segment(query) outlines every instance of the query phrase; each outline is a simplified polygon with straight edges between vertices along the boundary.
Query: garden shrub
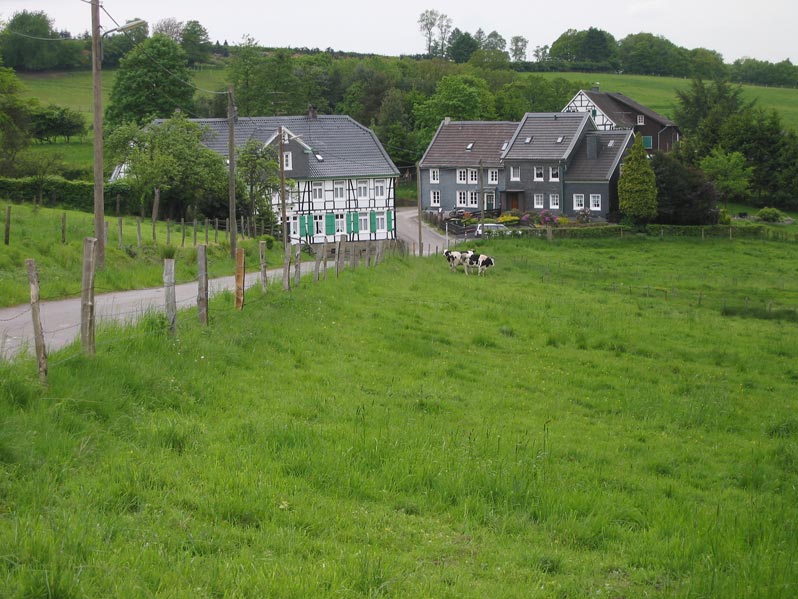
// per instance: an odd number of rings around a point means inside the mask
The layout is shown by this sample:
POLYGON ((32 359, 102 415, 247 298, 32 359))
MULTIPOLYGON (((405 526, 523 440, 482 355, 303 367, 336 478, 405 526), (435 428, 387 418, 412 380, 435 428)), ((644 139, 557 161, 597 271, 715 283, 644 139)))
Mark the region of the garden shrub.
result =
POLYGON ((764 207, 757 212, 756 218, 761 221, 774 223, 783 221, 785 219, 786 215, 778 209, 769 207, 764 207))

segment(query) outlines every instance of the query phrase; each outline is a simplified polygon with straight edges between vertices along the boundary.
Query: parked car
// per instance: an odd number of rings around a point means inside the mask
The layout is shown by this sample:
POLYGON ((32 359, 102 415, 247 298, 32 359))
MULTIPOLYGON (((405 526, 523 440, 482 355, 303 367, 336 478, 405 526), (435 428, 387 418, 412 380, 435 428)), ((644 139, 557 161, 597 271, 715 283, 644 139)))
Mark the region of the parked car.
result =
POLYGON ((483 229, 486 235, 511 235, 512 231, 506 225, 499 223, 485 223, 476 225, 474 233, 475 237, 483 237, 483 229))

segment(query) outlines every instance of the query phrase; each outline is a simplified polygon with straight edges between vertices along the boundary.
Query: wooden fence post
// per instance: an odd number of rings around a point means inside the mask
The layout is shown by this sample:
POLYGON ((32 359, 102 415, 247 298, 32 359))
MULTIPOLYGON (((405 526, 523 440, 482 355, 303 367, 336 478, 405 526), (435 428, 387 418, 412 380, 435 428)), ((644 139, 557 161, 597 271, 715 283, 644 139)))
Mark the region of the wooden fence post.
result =
POLYGON ((122 217, 118 217, 118 236, 119 246, 121 249, 124 245, 123 238, 123 219, 122 217))
POLYGON ((294 266, 295 270, 294 277, 294 286, 298 288, 301 274, 301 243, 297 243, 294 252, 295 262, 294 266))
POLYGON ((196 247, 197 245, 197 231, 198 223, 196 217, 193 222, 193 246, 196 247))
POLYGON ((66 232, 67 216, 66 212, 63 212, 61 218, 61 242, 62 244, 66 244, 66 232))
POLYGON ((341 265, 342 255, 341 256, 343 241, 343 235, 338 238, 336 242, 335 261, 335 272, 337 278, 341 269, 341 265))
POLYGON ((372 268, 372 243, 370 239, 367 243, 366 247, 365 264, 366 268, 372 268))
POLYGON ((38 275, 35 261, 27 258, 26 263, 30 288, 30 297, 32 318, 33 322, 35 345, 39 378, 41 383, 46 384, 47 380, 47 356, 41 322, 39 301, 40 297, 38 275))
POLYGON ((314 274, 313 278, 314 282, 319 282, 319 276, 321 264, 321 251, 316 251, 315 257, 314 274))
POLYGON ((165 306, 167 322, 170 335, 175 335, 176 331, 176 320, 177 314, 175 288, 175 261, 171 258, 165 258, 164 263, 163 278, 165 298, 165 306))
POLYGON ((235 285, 235 307, 238 311, 243 310, 244 304, 245 278, 245 250, 242 248, 236 248, 236 262, 235 285))
POLYGON ((199 245, 197 249, 198 273, 198 294, 197 298, 198 312, 198 317, 200 324, 208 326, 208 283, 207 260, 207 245, 199 245))
POLYGON ((11 205, 7 205, 6 210, 5 218, 4 239, 4 244, 9 246, 10 240, 10 236, 11 214, 11 205))
POLYGON ((267 242, 262 239, 259 243, 259 256, 260 264, 261 280, 261 284, 262 292, 265 293, 267 292, 268 279, 267 278, 266 250, 267 242))
POLYGON ((86 237, 84 241, 81 304, 81 341, 83 352, 88 355, 95 355, 95 317, 94 294, 94 282, 97 238, 86 237))
POLYGON ((185 246, 186 233, 185 226, 185 219, 181 217, 181 232, 182 236, 181 243, 181 247, 185 246))
POLYGON ((209 242, 209 219, 206 218, 205 221, 204 229, 205 237, 205 245, 207 246, 209 242))
POLYGON ((136 219, 137 227, 137 247, 141 248, 142 244, 141 222, 141 217, 137 217, 136 219))
POLYGON ((322 245, 323 265, 323 278, 325 281, 327 277, 328 261, 328 247, 327 243, 326 238, 322 245))
POLYGON ((214 243, 218 243, 218 242, 219 220, 217 216, 214 221, 214 243))

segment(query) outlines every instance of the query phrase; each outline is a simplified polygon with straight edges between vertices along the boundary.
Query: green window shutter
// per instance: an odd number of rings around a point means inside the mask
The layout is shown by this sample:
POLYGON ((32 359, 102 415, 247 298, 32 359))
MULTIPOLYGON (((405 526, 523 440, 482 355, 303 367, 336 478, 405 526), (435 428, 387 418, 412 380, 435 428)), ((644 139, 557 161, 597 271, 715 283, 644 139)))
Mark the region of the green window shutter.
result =
POLYGON ((377 229, 377 223, 376 212, 371 212, 370 211, 369 216, 370 228, 371 232, 375 232, 377 229))
POLYGON ((306 215, 300 215, 300 236, 307 236, 311 235, 310 217, 306 215))
POLYGON ((356 211, 352 213, 353 227, 353 232, 355 233, 359 233, 359 215, 356 211))
POLYGON ((325 234, 330 235, 335 234, 335 216, 333 213, 325 214, 325 234))
POLYGON ((389 210, 386 213, 386 218, 388 232, 393 230, 393 211, 389 210))

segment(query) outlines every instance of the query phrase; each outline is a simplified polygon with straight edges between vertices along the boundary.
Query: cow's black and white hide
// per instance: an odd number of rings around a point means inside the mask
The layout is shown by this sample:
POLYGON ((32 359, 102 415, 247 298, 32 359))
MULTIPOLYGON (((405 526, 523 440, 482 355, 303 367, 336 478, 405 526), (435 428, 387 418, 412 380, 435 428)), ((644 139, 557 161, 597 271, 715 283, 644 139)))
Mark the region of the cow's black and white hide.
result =
POLYGON ((474 253, 469 257, 467 262, 464 267, 467 276, 470 268, 474 268, 478 269, 478 275, 483 275, 487 269, 495 266, 495 259, 490 256, 474 253))
POLYGON ((474 254, 474 250, 468 250, 467 252, 451 251, 447 249, 444 252, 444 256, 446 257, 452 272, 456 271, 458 265, 463 265, 465 270, 467 267, 469 258, 474 254))

